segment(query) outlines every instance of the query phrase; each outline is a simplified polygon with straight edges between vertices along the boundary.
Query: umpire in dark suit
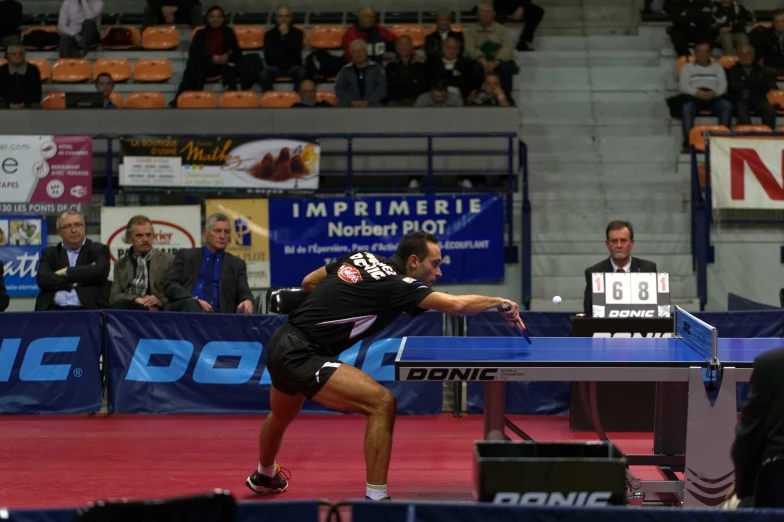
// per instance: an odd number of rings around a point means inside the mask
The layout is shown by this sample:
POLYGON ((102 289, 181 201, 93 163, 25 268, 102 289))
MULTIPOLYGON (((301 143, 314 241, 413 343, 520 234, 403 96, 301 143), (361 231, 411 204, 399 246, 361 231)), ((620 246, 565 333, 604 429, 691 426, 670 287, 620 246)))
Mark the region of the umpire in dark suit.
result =
POLYGON ((165 309, 170 311, 240 313, 249 314, 253 312, 253 296, 248 286, 246 262, 225 251, 231 239, 231 228, 229 218, 222 214, 213 214, 206 219, 204 233, 205 246, 201 248, 184 249, 177 252, 172 265, 168 271, 164 287, 164 293, 169 302, 165 309))
POLYGON ((8 308, 10 301, 4 282, 4 269, 2 260, 0 258, 0 312, 4 311, 8 308))
POLYGON ((595 273, 618 272, 642 272, 646 273, 657 272, 656 264, 646 260, 630 257, 634 244, 634 235, 632 226, 630 222, 616 220, 609 223, 606 228, 606 246, 610 254, 610 257, 586 269, 585 274, 586 284, 584 294, 584 312, 588 317, 592 317, 592 294, 591 275, 595 273))
MULTIPOLYGON (((750 383, 750 392, 746 403, 743 408, 740 421, 736 426, 736 437, 731 450, 735 474, 735 493, 740 501, 740 506, 760 505, 754 500, 756 478, 763 462, 784 452, 784 374, 784 348, 776 348, 755 357, 750 383)), ((784 478, 775 479, 775 484, 764 484, 765 488, 774 494, 777 506, 781 506, 784 501, 784 478)))
POLYGON ((35 311, 56 310, 92 310, 108 308, 110 288, 108 277, 110 269, 109 250, 107 246, 85 238, 85 222, 83 216, 77 211, 70 210, 62 213, 57 219, 57 228, 62 241, 57 245, 42 250, 37 278, 37 284, 41 291, 37 297, 35 311))

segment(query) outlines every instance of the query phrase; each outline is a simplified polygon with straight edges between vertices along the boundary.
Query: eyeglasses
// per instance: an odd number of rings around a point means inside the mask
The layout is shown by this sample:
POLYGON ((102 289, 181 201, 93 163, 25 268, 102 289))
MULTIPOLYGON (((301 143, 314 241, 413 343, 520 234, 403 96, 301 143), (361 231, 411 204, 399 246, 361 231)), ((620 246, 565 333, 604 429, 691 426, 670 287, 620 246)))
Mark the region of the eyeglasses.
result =
POLYGON ((80 223, 74 223, 67 225, 63 225, 58 229, 62 231, 72 229, 79 230, 85 227, 84 223, 78 222, 80 223))

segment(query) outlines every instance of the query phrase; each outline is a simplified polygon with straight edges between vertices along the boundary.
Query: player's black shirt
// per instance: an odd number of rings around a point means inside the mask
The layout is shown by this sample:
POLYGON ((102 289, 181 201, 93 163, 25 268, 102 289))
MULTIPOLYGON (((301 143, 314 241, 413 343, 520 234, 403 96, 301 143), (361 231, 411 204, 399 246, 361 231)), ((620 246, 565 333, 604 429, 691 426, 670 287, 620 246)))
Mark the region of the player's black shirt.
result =
POLYGON ((414 315, 425 311, 417 306, 433 291, 416 280, 405 275, 403 261, 396 255, 389 258, 383 258, 369 252, 355 252, 344 256, 326 266, 327 276, 311 293, 300 307, 290 314, 288 323, 300 329, 316 344, 324 349, 326 354, 335 356, 352 346, 357 342, 379 331, 394 321, 403 312, 414 315))

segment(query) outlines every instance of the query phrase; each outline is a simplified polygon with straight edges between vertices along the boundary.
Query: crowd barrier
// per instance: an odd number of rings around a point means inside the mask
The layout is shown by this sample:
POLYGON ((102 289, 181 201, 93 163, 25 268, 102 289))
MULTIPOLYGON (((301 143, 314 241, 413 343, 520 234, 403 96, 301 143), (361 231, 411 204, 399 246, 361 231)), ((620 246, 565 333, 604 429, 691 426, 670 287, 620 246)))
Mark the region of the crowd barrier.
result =
MULTIPOLYGON (((105 310, 101 311, 13 313, 0 314, 0 414, 54 414, 96 413, 101 410, 104 386, 108 391, 108 412, 161 414, 180 413, 268 413, 270 377, 264 366, 263 350, 276 328, 286 320, 284 315, 187 314, 105 310)), ((356 344, 339 356, 340 360, 366 372, 397 396, 399 414, 439 414, 444 406, 442 382, 396 382, 394 375, 394 360, 401 336, 452 336, 451 324, 439 312, 428 312, 412 318, 405 315, 379 333, 356 344)), ((507 382, 507 412, 521 414, 566 414, 570 407, 570 383, 507 382)), ((699 318, 717 327, 720 337, 779 337, 784 327, 784 309, 776 310, 697 313, 699 318)), ((531 337, 569 337, 572 313, 521 312, 531 337)), ((509 327, 495 311, 488 311, 466 319, 466 335, 474 337, 513 335, 509 327)), ((467 383, 467 413, 483 412, 482 383, 467 383)), ((329 412, 318 404, 306 400, 304 412, 329 412)), ((738 410, 744 404, 749 385, 739 385, 738 410)))
MULTIPOLYGON (((597 520, 609 522, 779 522, 784 516, 784 510, 705 510, 701 509, 606 507, 582 508, 494 505, 490 504, 433 502, 378 502, 352 501, 328 506, 327 514, 323 508, 324 502, 304 501, 299 502, 270 500, 260 501, 237 502, 236 522, 247 522, 265 520, 290 520, 300 522, 310 522, 351 520, 355 522, 442 522, 446 521, 477 522, 593 522, 597 520)), ((7 519, 11 522, 71 522, 76 514, 77 508, 65 509, 29 510, 10 510, 7 519)))

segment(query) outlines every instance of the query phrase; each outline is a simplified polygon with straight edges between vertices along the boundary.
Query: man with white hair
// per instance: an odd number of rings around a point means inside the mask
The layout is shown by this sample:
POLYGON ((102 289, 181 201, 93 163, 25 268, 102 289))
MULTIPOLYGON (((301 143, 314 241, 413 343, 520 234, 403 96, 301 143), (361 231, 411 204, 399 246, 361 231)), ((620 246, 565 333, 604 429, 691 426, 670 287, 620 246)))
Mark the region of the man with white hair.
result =
POLYGON ((364 40, 354 40, 350 46, 351 62, 345 65, 339 72, 335 82, 335 92, 339 101, 338 105, 345 107, 358 107, 379 106, 387 94, 387 84, 386 75, 383 67, 368 58, 367 45, 364 40))

